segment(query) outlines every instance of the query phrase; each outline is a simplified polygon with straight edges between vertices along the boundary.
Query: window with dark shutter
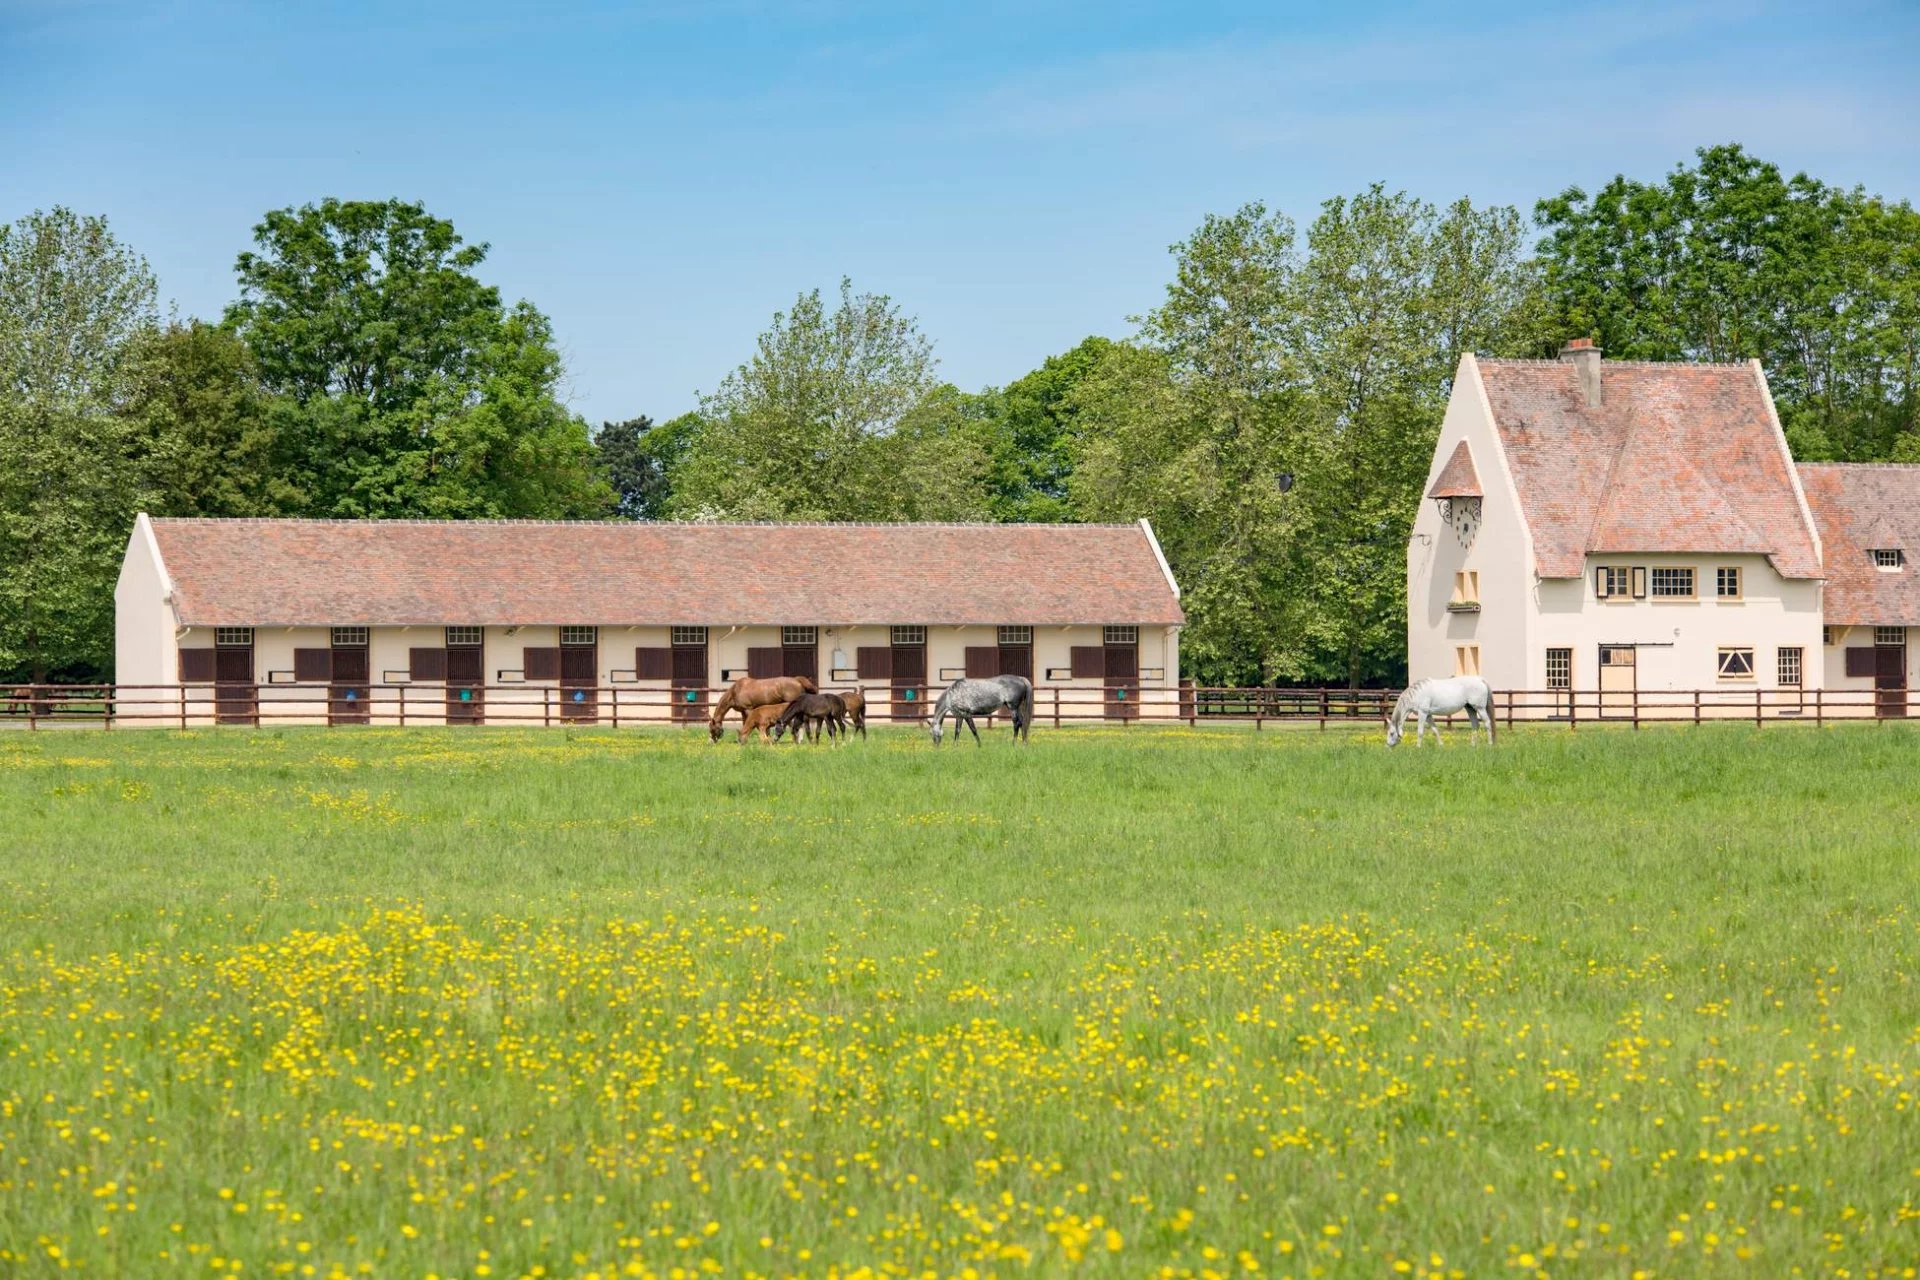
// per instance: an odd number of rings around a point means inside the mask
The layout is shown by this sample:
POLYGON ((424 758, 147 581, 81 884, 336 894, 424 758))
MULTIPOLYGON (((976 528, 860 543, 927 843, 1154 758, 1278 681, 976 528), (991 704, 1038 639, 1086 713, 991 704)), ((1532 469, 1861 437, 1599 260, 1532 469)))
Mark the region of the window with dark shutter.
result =
POLYGON ((886 680, 892 677, 892 649, 887 646, 863 646, 856 649, 856 668, 858 678, 862 680, 886 680))
POLYGON ((296 682, 309 683, 326 683, 332 678, 332 655, 330 649, 296 648, 294 652, 294 674, 296 682))
POLYGON ((972 679, 984 679, 1000 675, 1000 649, 996 646, 967 646, 964 655, 966 677, 972 679))
POLYGON ((1845 649, 1845 675, 1849 678, 1873 678, 1876 674, 1876 651, 1874 647, 1858 646, 1851 646, 1845 649))
POLYGON ((750 647, 747 652, 749 677, 756 679, 778 678, 782 673, 783 660, 781 647, 750 647))
POLYGON ((447 676, 447 649, 438 647, 422 647, 409 649, 409 675, 411 680, 436 682, 445 680, 447 676))
POLYGON ((561 664, 560 649, 556 647, 525 647, 523 651, 522 669, 523 677, 528 680, 556 680, 560 677, 561 664))
POLYGON ((211 683, 215 676, 215 653, 214 649, 200 648, 196 649, 180 649, 179 654, 179 682, 184 683, 211 683))
POLYGON ((672 649, 663 647, 647 648, 636 648, 635 665, 636 678, 640 680, 669 680, 672 674, 672 649))
POLYGON ((1070 650, 1070 668, 1073 679, 1104 679, 1106 672, 1106 651, 1104 646, 1072 646, 1070 650))
POLYGON ((1637 599, 1646 599, 1648 594, 1647 567, 1636 566, 1631 569, 1632 598, 1637 599))

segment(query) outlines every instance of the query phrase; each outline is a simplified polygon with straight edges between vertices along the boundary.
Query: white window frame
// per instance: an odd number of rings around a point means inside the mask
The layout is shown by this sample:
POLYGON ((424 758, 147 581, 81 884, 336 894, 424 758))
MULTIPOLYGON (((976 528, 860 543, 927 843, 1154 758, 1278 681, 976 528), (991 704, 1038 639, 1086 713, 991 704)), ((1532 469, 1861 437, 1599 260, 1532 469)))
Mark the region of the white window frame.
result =
POLYGON ((1870 550, 1870 555, 1876 568, 1884 572, 1899 572, 1905 568, 1904 550, 1895 548, 1878 548, 1870 550))
POLYGON ((818 643, 818 628, 811 626, 781 626, 781 644, 786 647, 812 647, 818 643))
POLYGON ((1119 646, 1124 645, 1138 645, 1138 625, 1114 624, 1103 627, 1103 644, 1119 646))
POLYGON ((1656 566, 1651 569, 1649 576, 1649 592, 1653 599, 1697 599, 1698 575, 1694 568, 1688 567, 1656 566), (1667 575, 1669 589, 1662 590, 1662 575, 1667 575), (1674 589, 1682 580, 1685 584, 1685 591, 1674 589))
POLYGON ((927 628, 923 625, 896 625, 889 628, 890 644, 894 646, 908 646, 925 645, 927 641, 927 628))
POLYGON ((1749 646, 1724 646, 1717 649, 1717 678, 1722 681, 1747 681, 1755 679, 1754 666, 1754 649, 1749 646), (1730 670, 1734 663, 1740 659, 1744 655, 1745 671, 1730 670))
POLYGON ((1031 626, 1003 625, 996 628, 996 640, 998 645, 1007 647, 1031 645, 1033 641, 1033 630, 1031 626))
POLYGON ((1738 566, 1721 566, 1716 568, 1716 598, 1723 599, 1739 600, 1744 598, 1744 570, 1738 566), (1731 575, 1732 590, 1728 591, 1728 575, 1731 575))
POLYGON ((585 647, 598 644, 598 626, 582 625, 563 625, 558 628, 560 645, 570 647, 585 647))
POLYGON ((1907 642, 1907 628, 1897 626, 1875 626, 1874 631, 1874 638, 1876 646, 1904 646, 1907 642))
POLYGON ((683 647, 702 646, 708 643, 708 628, 704 626, 671 626, 670 631, 670 645, 683 647))
POLYGON ((219 647, 251 647, 254 642, 254 629, 250 627, 238 627, 224 626, 215 628, 215 644, 219 647))
POLYGON ((1798 687, 1802 685, 1804 672, 1804 650, 1797 646, 1784 646, 1777 649, 1776 664, 1777 684, 1782 687, 1798 687))
POLYGON ((1545 666, 1546 686, 1549 690, 1570 690, 1572 686, 1572 662, 1573 650, 1568 647, 1549 647, 1546 651, 1546 662, 1545 666))
POLYGON ((445 631, 445 643, 447 647, 478 647, 482 645, 484 633, 482 626, 446 626, 445 631))
POLYGON ((369 646, 370 642, 369 628, 353 626, 336 626, 330 628, 330 646, 338 648, 356 648, 369 646))

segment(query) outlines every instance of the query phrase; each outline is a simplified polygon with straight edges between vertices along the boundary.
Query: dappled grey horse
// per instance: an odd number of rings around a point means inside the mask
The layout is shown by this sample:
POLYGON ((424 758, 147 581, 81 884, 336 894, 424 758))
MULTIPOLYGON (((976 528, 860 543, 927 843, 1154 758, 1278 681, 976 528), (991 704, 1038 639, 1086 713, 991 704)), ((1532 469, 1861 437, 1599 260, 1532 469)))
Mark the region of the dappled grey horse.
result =
POLYGON ((1435 715, 1449 715, 1464 709, 1470 718, 1470 735, 1484 724, 1489 746, 1494 740, 1492 697, 1489 683, 1477 676, 1462 676, 1446 679, 1424 679, 1402 692, 1387 717, 1387 745, 1392 748, 1402 740, 1406 718, 1411 714, 1417 718, 1416 746, 1422 741, 1426 731, 1432 730, 1437 742, 1444 743, 1434 719, 1435 715))
POLYGON ((962 725, 972 733, 978 746, 981 740, 972 718, 977 715, 989 715, 1004 708, 1011 710, 1015 740, 1029 739, 1033 709, 1033 690, 1030 681, 1016 674, 982 679, 961 678, 952 683, 940 697, 934 711, 931 729, 932 739, 936 747, 943 739, 943 720, 951 713, 956 723, 955 739, 962 725))

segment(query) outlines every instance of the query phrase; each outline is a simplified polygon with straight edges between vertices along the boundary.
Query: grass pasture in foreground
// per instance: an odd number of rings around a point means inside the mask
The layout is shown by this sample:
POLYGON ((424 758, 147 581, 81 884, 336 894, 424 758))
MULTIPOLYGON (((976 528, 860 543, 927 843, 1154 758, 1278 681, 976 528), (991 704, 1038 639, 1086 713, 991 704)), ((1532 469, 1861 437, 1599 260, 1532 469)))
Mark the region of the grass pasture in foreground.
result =
POLYGON ((1911 1276, 1920 1248, 1918 736, 1904 726, 1510 733, 1497 749, 1381 750, 1379 735, 1084 729, 933 751, 920 735, 882 733, 843 750, 712 746, 695 734, 476 730, 5 734, 0 753, 0 1273, 150 1276, 1016 1275, 1911 1276))

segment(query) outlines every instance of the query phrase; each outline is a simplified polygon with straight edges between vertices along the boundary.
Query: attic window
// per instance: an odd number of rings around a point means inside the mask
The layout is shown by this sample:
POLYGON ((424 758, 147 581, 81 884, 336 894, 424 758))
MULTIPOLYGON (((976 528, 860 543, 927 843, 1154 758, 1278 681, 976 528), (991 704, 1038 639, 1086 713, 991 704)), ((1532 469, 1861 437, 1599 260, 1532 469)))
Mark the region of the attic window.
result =
POLYGON ((1870 553, 1875 567, 1883 571, 1896 572, 1904 569, 1904 552, 1900 549, 1873 549, 1870 553))

